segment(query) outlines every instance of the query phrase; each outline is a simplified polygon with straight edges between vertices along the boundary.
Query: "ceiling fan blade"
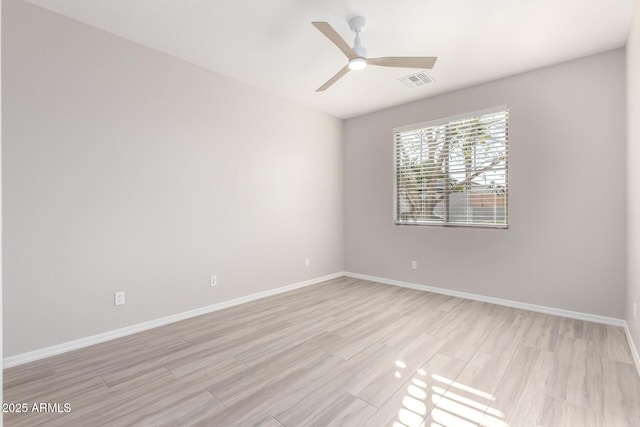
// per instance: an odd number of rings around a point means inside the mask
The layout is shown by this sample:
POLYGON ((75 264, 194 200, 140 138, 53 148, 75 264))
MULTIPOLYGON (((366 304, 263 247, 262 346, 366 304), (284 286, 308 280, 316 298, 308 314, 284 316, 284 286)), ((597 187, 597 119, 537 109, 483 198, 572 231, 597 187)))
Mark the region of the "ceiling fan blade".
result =
POLYGON ((350 71, 348 65, 344 67, 330 79, 324 84, 319 88, 315 91, 318 92, 323 91, 327 89, 348 72, 350 71))
POLYGON ((325 22, 312 22, 313 25, 320 31, 342 51, 348 59, 356 58, 357 56, 349 45, 333 28, 329 23, 325 22))
POLYGON ((367 64, 373 65, 391 67, 420 68, 429 69, 433 67, 438 57, 383 57, 381 58, 371 58, 367 59, 367 64))

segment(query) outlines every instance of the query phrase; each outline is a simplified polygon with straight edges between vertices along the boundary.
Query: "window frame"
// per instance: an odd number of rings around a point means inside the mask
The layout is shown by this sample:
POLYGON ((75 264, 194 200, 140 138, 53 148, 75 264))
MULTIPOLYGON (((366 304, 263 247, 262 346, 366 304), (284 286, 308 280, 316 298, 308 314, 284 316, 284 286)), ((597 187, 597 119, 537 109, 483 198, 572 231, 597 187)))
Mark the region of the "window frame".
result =
POLYGON ((495 107, 474 111, 403 126, 393 128, 393 202, 393 225, 398 227, 413 226, 459 227, 466 228, 473 228, 505 230, 509 229, 509 117, 510 113, 508 105, 501 105, 495 107), (404 221, 399 219, 398 180, 398 139, 397 135, 402 132, 406 132, 426 128, 439 126, 466 119, 472 119, 476 117, 493 114, 502 112, 506 113, 505 128, 505 162, 504 160, 505 181, 504 224, 494 223, 489 223, 485 224, 476 222, 472 223, 453 222, 417 221, 404 221))

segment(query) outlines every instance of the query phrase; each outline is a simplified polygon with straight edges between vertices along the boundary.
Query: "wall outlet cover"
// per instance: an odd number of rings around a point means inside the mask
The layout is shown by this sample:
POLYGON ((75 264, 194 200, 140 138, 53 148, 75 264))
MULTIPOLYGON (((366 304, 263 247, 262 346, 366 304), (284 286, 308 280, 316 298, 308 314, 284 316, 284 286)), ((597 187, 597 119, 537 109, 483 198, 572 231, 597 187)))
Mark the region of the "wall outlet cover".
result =
POLYGON ((119 291, 114 293, 114 305, 121 305, 125 304, 125 292, 123 291, 119 291))

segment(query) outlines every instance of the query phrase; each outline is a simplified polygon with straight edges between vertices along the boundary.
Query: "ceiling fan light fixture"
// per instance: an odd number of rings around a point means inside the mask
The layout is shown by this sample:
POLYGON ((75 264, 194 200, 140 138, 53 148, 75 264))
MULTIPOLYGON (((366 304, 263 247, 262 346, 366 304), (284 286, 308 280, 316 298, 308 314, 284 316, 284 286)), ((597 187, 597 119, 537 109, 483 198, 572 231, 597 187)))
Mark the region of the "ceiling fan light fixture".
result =
POLYGON ((350 60, 349 61, 348 66, 350 70, 354 70, 355 71, 364 69, 367 66, 367 62, 365 58, 359 57, 357 57, 350 60))

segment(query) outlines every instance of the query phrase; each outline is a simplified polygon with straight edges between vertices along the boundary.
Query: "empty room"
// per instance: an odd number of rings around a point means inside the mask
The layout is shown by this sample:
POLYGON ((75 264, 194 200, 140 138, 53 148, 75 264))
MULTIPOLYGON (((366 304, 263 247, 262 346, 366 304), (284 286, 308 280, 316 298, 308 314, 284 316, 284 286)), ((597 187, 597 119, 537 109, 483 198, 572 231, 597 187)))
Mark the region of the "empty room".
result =
POLYGON ((259 1, 171 0, 163 1, 1 0, 2 351, 2 426, 151 426, 640 427, 640 117, 640 0, 395 0, 259 1))

